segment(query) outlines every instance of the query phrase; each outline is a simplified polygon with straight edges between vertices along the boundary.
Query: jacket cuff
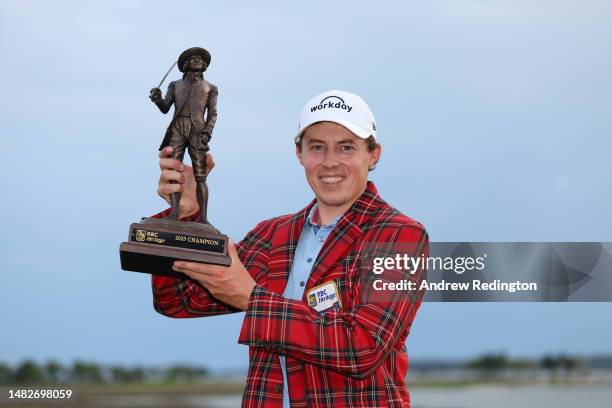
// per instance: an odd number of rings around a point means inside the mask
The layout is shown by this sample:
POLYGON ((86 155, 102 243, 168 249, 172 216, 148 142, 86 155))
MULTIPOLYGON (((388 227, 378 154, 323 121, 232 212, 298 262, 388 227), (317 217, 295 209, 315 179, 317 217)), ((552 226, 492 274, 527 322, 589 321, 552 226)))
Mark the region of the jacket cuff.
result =
MULTIPOLYGON (((170 207, 150 217, 151 218, 161 219, 166 218, 170 216, 172 212, 172 208, 170 207)), ((198 220, 200 216, 200 210, 198 209, 194 214, 184 217, 182 217, 178 220, 183 221, 189 221, 194 222, 198 220)))
POLYGON ((166 218, 171 214, 172 208, 170 207, 150 217, 151 218, 159 219, 166 218))
POLYGON ((253 287, 253 289, 250 296, 238 341, 238 343, 256 347, 263 347, 267 349, 275 349, 276 339, 282 338, 282 333, 272 333, 274 329, 281 330, 282 324, 275 320, 283 319, 283 316, 274 317, 276 314, 274 310, 284 309, 281 305, 288 300, 258 284, 253 287))

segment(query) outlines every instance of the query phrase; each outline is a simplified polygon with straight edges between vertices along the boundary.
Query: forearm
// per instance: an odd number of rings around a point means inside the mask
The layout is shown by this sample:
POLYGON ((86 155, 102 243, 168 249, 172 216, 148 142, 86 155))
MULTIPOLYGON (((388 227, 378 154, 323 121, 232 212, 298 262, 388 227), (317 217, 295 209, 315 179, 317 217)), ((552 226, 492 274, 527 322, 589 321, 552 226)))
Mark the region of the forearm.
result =
POLYGON ((212 133, 217 119, 217 91, 211 93, 206 108, 206 120, 204 130, 207 133, 212 137, 212 133))
POLYGON ((153 101, 160 111, 165 114, 169 111, 172 104, 170 101, 170 103, 166 103, 166 102, 164 99, 160 98, 158 99, 154 99, 153 101))
POLYGON ((169 110, 174 102, 174 85, 172 82, 168 87, 166 94, 164 98, 161 97, 161 91, 159 91, 159 97, 153 98, 152 100, 156 105, 162 113, 166 114, 169 110))
POLYGON ((287 299, 256 285, 251 296, 239 339, 239 343, 260 347, 264 347, 290 357, 323 367, 351 377, 364 378, 377 368, 384 360, 399 338, 403 338, 413 319, 420 304, 420 300, 413 302, 403 302, 389 308, 373 304, 361 305, 350 311, 328 311, 324 315, 320 315, 304 302, 287 299))
MULTIPOLYGON (((195 281, 186 277, 180 278, 152 275, 151 285, 152 283, 153 303, 154 309, 159 313, 168 317, 181 318, 198 317, 223 314, 240 311, 214 298, 207 289, 195 281)), ((154 218, 164 218, 169 215, 172 209, 168 209, 152 217, 154 218)), ((181 219, 184 221, 195 221, 199 215, 199 211, 191 216, 181 219)))
POLYGON ((215 299, 208 291, 208 290, 195 281, 187 278, 180 278, 152 275, 153 306, 156 311, 165 316, 177 318, 184 318, 199 317, 231 313, 237 312, 239 310, 215 299))

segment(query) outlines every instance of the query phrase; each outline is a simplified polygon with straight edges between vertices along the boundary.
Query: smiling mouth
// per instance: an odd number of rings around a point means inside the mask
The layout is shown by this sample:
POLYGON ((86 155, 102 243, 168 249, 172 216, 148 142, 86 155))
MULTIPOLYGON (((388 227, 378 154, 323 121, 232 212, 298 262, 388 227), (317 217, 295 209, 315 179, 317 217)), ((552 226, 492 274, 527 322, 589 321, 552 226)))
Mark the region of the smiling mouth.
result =
POLYGON ((332 185, 337 184, 341 182, 346 178, 342 176, 322 176, 318 178, 323 184, 332 185))

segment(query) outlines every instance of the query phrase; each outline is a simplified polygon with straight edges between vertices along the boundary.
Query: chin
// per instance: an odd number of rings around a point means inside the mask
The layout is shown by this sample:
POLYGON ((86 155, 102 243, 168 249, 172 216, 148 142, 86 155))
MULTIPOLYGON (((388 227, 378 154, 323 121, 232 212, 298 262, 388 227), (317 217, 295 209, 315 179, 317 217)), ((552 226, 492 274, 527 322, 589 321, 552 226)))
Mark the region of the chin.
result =
POLYGON ((348 194, 341 192, 321 192, 320 190, 319 194, 318 199, 326 205, 333 206, 337 207, 346 204, 349 200, 348 194))

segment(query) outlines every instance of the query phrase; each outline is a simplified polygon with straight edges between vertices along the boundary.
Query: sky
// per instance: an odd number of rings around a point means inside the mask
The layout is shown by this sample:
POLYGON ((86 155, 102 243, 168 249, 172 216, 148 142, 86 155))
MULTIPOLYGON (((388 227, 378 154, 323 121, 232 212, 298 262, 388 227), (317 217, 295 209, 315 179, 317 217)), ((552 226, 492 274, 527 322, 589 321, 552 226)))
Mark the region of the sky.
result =
MULTIPOLYGON (((147 96, 182 50, 201 45, 212 53, 212 62, 204 77, 219 87, 218 119, 210 146, 217 165, 210 177, 209 220, 236 241, 263 219, 300 210, 314 197, 294 154, 293 139, 303 104, 317 93, 336 88, 360 94, 373 110, 384 155, 371 177, 386 201, 426 226, 432 241, 612 241, 612 190, 609 183, 612 172, 612 47, 612 5, 606 1, 457 0, 425 2, 312 1, 293 5, 287 2, 184 2, 177 4, 144 1, 58 2, 1 0, 0 5, 0 48, 3 97, 0 102, 2 213, 0 324, 0 361, 89 359, 104 363, 145 364, 191 363, 219 370, 247 367, 247 347, 236 344, 243 314, 197 319, 168 319, 152 309, 150 276, 120 270, 118 247, 127 237, 129 224, 166 208, 155 192, 158 175, 157 150, 170 116, 161 114, 147 96)), ((485 352, 505 352, 512 356, 537 356, 547 352, 612 353, 611 303, 474 303, 425 303, 419 312, 407 342, 410 358, 469 358, 485 352)), ((180 77, 176 68, 162 87, 180 77)))

